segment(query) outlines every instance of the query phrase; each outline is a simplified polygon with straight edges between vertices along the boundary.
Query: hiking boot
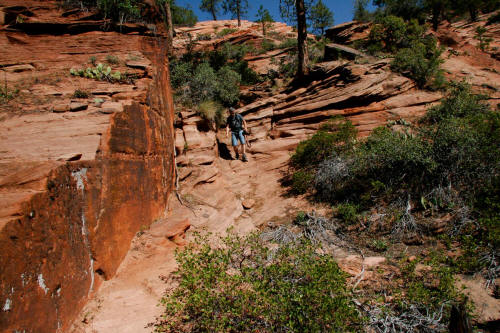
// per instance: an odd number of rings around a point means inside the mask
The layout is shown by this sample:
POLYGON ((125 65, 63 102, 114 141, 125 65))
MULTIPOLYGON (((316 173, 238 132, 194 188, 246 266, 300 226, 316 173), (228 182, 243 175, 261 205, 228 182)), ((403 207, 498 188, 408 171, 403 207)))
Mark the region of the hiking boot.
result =
POLYGON ((237 160, 239 160, 239 153, 236 153, 235 158, 237 160))
POLYGON ((248 160, 245 154, 243 154, 242 157, 242 161, 244 162, 248 162, 248 160))

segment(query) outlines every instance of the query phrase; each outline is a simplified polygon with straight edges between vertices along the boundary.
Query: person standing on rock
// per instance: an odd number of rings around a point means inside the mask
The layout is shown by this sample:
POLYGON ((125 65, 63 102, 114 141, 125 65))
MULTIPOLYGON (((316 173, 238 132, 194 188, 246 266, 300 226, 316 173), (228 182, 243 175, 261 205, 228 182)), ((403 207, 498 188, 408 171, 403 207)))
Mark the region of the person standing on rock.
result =
POLYGON ((240 114, 236 113, 234 108, 230 106, 229 110, 230 114, 226 122, 226 137, 230 136, 229 135, 229 130, 231 130, 231 142, 235 153, 236 159, 239 159, 239 154, 238 147, 241 146, 242 154, 242 162, 248 162, 246 155, 244 131, 247 132, 247 127, 246 122, 240 114))

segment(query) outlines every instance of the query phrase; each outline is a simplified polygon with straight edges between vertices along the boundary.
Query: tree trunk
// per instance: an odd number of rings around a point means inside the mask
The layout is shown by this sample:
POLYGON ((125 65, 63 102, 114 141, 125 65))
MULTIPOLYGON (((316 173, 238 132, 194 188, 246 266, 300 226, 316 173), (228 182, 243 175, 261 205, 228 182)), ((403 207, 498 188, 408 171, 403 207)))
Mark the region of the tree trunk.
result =
POLYGON ((305 10, 304 0, 295 0, 297 19, 298 45, 298 57, 297 72, 296 77, 300 78, 308 74, 308 65, 307 67, 308 59, 306 40, 307 38, 306 13, 305 10))
POLYGON ((237 0, 236 3, 237 7, 236 10, 237 8, 237 13, 238 27, 242 26, 241 25, 240 12, 240 4, 241 0, 237 0))
POLYGON ((215 3, 211 9, 211 13, 213 17, 214 21, 218 21, 217 20, 215 9, 215 3))
POLYGON ((263 34, 265 37, 266 33, 266 29, 265 28, 266 22, 263 21, 262 24, 262 28, 263 34))
POLYGON ((472 5, 469 5, 469 9, 470 17, 471 21, 473 22, 477 21, 477 9, 474 5, 470 4, 472 5))
POLYGON ((432 22, 433 30, 436 31, 437 31, 439 23, 442 10, 442 4, 434 4, 432 11, 432 22))
POLYGON ((167 27, 168 39, 167 37, 168 49, 171 52, 173 43, 174 31, 172 19, 171 10, 169 1, 165 1, 165 11, 167 27))

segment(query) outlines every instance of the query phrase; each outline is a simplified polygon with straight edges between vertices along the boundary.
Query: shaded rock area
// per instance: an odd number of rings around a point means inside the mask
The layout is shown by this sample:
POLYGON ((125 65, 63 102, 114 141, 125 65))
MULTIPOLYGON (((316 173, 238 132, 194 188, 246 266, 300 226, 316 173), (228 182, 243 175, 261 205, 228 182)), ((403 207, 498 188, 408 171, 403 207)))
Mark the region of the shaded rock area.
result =
MULTIPOLYGON (((0 273, 1 332, 65 332, 82 307, 105 280, 112 278, 126 255, 132 239, 138 230, 163 216, 174 181, 174 157, 173 104, 169 86, 164 44, 160 38, 150 38, 133 33, 105 32, 91 24, 77 34, 69 27, 88 24, 79 20, 85 13, 66 16, 56 1, 26 1, 18 14, 11 7, 0 11, 23 16, 23 24, 3 20, 7 25, 0 28, 0 75, 15 95, 13 99, 0 105, 0 273), (93 67, 92 60, 97 63, 109 63, 113 69, 128 74, 131 79, 125 82, 98 81, 69 75, 70 68, 93 67)), ((4 1, 1 6, 8 6, 16 1, 4 1)))

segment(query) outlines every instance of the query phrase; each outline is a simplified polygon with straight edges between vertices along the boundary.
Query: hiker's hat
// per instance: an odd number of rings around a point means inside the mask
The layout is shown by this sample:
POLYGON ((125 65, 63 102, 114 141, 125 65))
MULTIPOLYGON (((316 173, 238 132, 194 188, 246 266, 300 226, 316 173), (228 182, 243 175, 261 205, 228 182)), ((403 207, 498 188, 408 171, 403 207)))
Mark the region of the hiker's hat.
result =
POLYGON ((230 107, 229 110, 231 112, 235 112, 235 108, 234 107, 230 107))

